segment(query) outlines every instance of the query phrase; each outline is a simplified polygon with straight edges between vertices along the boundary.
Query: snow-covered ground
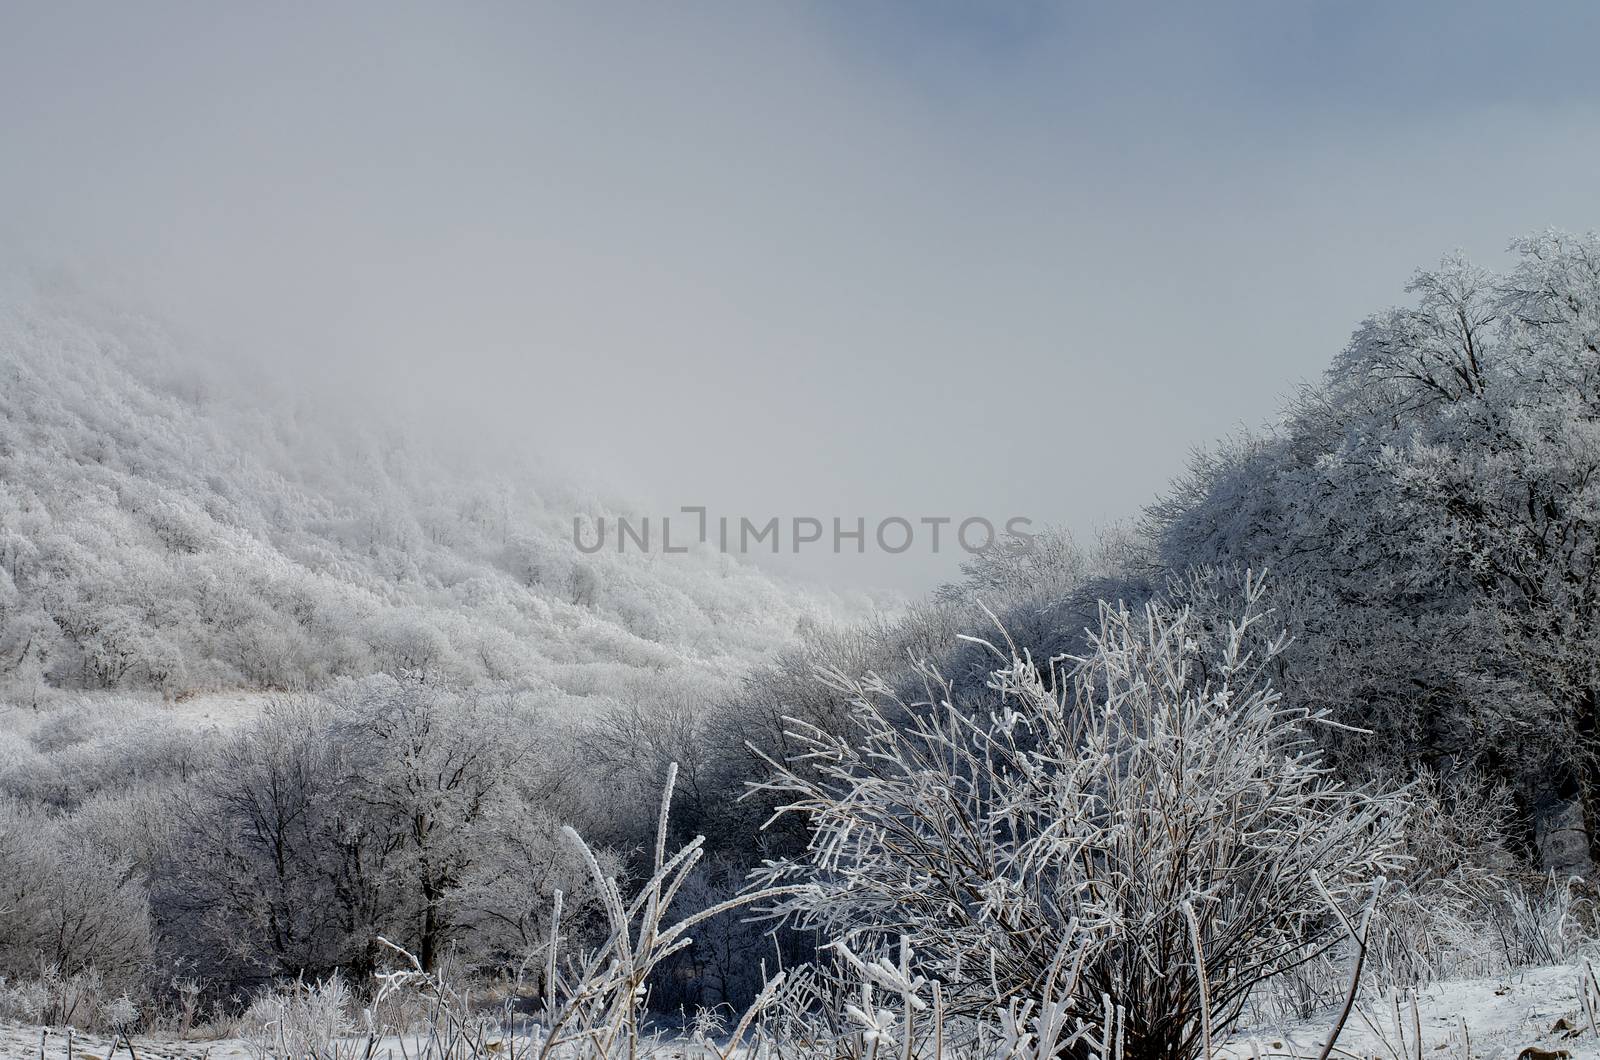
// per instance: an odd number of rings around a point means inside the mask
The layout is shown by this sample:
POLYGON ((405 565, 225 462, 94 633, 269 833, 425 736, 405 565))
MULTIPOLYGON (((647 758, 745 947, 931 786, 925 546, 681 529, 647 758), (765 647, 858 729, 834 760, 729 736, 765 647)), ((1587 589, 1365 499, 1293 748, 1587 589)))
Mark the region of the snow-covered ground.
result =
MULTIPOLYGON (((69 1054, 69 1037, 67 1031, 6 1023, 0 1025, 0 1056, 8 1060, 66 1058, 69 1054)), ((206 1042, 175 1042, 135 1035, 132 1043, 138 1057, 154 1060, 238 1060, 248 1056, 241 1041, 229 1040, 206 1042)), ((76 1060, 105 1060, 112 1055, 110 1040, 103 1036, 74 1032, 71 1036, 71 1056, 76 1060)), ((118 1042, 115 1056, 129 1056, 127 1047, 118 1042)))
MULTIPOLYGON (((1400 1005, 1404 1044, 1394 1026, 1394 1009, 1387 997, 1364 997, 1341 1035, 1334 1056, 1404 1060, 1418 1058, 1515 1060, 1530 1046, 1544 1051, 1530 1054, 1530 1060, 1566 1055, 1573 1060, 1600 1060, 1600 1042, 1590 1028, 1580 993, 1581 977, 1587 973, 1581 965, 1561 965, 1527 970, 1499 978, 1449 981, 1420 991, 1421 1050, 1417 1050, 1409 1002, 1400 1005), (1470 1042, 1470 1055, 1463 1047, 1462 1024, 1470 1042)), ((1253 1057, 1316 1057, 1327 1035, 1328 1021, 1317 1021, 1285 1028, 1255 1028, 1239 1033, 1217 1050, 1217 1057, 1238 1060, 1253 1057)), ((151 1060, 248 1060, 252 1054, 241 1039, 182 1042, 135 1036, 132 1044, 137 1056, 151 1060)), ((68 1037, 64 1031, 0 1023, 0 1059, 67 1058, 68 1037)), ((110 1060, 110 1042, 103 1036, 74 1034, 71 1055, 79 1060, 110 1060)), ((374 1056, 416 1056, 416 1042, 381 1044, 374 1056)), ((128 1056, 127 1047, 119 1044, 115 1055, 128 1056)))
MULTIPOLYGON (((111 1040, 105 1036, 73 1033, 69 1055, 67 1032, 13 1024, 0 1024, 0 1060, 63 1060, 70 1055, 74 1060, 111 1060, 112 1056, 125 1058, 131 1056, 127 1044, 119 1041, 113 1051, 111 1040)), ((133 1055, 140 1060, 255 1060, 259 1056, 240 1038, 227 1038, 204 1041, 182 1041, 135 1035, 132 1039, 133 1055)), ((381 1041, 371 1054, 371 1060, 414 1060, 422 1055, 422 1041, 396 1038, 381 1041)), ((340 1046, 340 1056, 362 1057, 366 1054, 363 1041, 340 1046)))
MULTIPOLYGON (((1362 996, 1341 1034, 1334 1056, 1403 1060, 1422 1057, 1466 1058, 1462 1030, 1464 1023, 1473 1059, 1517 1058, 1526 1047, 1534 1046, 1560 1056, 1563 1049, 1573 1058, 1600 1058, 1600 1043, 1590 1029, 1579 989, 1584 966, 1561 965, 1532 969, 1490 979, 1458 980, 1438 983, 1419 991, 1421 1048, 1418 1052, 1410 1003, 1402 997, 1398 1012, 1405 1045, 1395 1027, 1395 1006, 1390 995, 1362 996)), ((1325 1020, 1284 1028, 1255 1028, 1236 1035, 1220 1055, 1235 1058, 1251 1057, 1255 1048, 1261 1056, 1317 1057, 1327 1037, 1329 1023, 1325 1020)))

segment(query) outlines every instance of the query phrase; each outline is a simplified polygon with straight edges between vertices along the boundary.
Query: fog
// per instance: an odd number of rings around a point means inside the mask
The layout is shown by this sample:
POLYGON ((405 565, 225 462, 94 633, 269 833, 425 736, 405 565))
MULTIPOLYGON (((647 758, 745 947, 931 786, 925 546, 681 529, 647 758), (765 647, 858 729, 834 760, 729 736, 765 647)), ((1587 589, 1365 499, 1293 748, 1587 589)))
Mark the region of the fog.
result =
MULTIPOLYGON (((1198 446, 1260 418, 1326 363, 1361 317, 1396 299, 1409 273, 1456 246, 1493 265, 1510 238, 1542 227, 1594 228, 1600 132, 1600 76, 1590 54, 1600 18, 1589 6, 1221 5, 1195 9, 1042 4, 432 5, 346 4, 322 6, 11 4, 0 13, 0 231, 18 261, 47 263, 177 320, 209 356, 254 361, 294 383, 494 454, 521 449, 654 513, 694 504, 735 517, 1023 516, 1083 533, 1138 514, 1198 446)), ((952 575, 960 555, 818 555, 790 568, 822 578, 921 589, 952 575)))

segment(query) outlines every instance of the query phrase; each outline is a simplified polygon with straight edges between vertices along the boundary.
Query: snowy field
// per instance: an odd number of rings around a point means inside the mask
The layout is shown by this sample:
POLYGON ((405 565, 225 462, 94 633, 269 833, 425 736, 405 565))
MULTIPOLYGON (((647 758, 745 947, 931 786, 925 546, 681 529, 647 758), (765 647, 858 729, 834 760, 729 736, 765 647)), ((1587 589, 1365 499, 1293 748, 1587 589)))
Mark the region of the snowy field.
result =
MULTIPOLYGON (((1590 1025, 1580 988, 1586 969, 1582 964, 1529 969, 1509 976, 1438 983, 1419 992, 1421 1007, 1414 1020, 1409 1003, 1403 1000, 1397 1010, 1389 997, 1364 997, 1341 1034, 1332 1056, 1382 1060, 1413 1060, 1417 1056, 1485 1060, 1568 1056, 1573 1060, 1600 1058, 1600 1042, 1590 1025), (1530 1047, 1543 1052, 1524 1054, 1530 1047)), ((1261 1057, 1315 1058, 1328 1037, 1328 1019, 1282 1028, 1250 1028, 1235 1035, 1214 1054, 1232 1060, 1261 1057)), ((254 1060, 262 1055, 240 1038, 182 1042, 134 1035, 131 1055, 158 1060, 254 1060)), ((0 1026, 0 1059, 67 1058, 69 1042, 65 1031, 6 1023, 0 1026)), ((399 1060, 423 1055, 424 1042, 416 1038, 389 1038, 368 1053, 365 1041, 341 1043, 339 1055, 399 1060)), ((78 1060, 108 1060, 113 1054, 107 1037, 73 1032, 70 1055, 78 1060)), ((672 1042, 663 1046, 665 1057, 690 1057, 703 1050, 693 1044, 672 1042)), ((128 1045, 118 1043, 114 1055, 130 1056, 128 1045)), ((511 1052, 503 1046, 495 1055, 511 1052)))
MULTIPOLYGON (((1421 1005, 1414 1021, 1410 1004, 1402 999, 1396 1026, 1396 1008, 1391 997, 1364 997, 1341 1033, 1334 1055, 1401 1060, 1417 1057, 1485 1058, 1517 1057, 1529 1046, 1579 1057, 1600 1057, 1600 1044, 1590 1027, 1580 991, 1584 966, 1556 965, 1493 978, 1440 982, 1419 992, 1421 1005), (1463 1025, 1471 1052, 1463 1045, 1463 1025)), ((1279 1029, 1255 1028, 1236 1035, 1219 1055, 1235 1058, 1270 1056, 1316 1057, 1326 1041, 1329 1023, 1320 1021, 1279 1029)))

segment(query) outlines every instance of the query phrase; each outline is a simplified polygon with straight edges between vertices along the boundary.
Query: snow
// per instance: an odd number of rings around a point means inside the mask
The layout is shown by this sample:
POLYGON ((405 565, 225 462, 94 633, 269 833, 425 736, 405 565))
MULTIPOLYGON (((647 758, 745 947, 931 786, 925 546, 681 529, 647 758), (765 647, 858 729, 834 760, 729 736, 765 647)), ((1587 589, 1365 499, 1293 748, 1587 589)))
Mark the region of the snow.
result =
MULTIPOLYGON (((1421 1056, 1463 1057, 1461 1027, 1464 1020, 1473 1058, 1516 1057, 1526 1046, 1568 1051, 1573 1058, 1600 1058, 1600 1043, 1589 1029, 1578 987, 1585 972, 1582 965, 1559 965, 1525 970, 1494 978, 1456 980, 1438 983, 1420 990, 1421 1056), (1553 1030, 1561 1019, 1580 1033, 1553 1030)), ((1365 991, 1341 1034, 1334 1055, 1380 1057, 1387 1060, 1418 1055, 1412 1038, 1410 1005, 1403 998, 1400 1009, 1407 1045, 1401 1052, 1393 1025, 1393 1004, 1389 995, 1367 996, 1365 991)), ((1253 1028, 1234 1036, 1219 1056, 1242 1059, 1252 1056, 1252 1042, 1263 1055, 1317 1057, 1326 1038, 1331 1018, 1284 1028, 1253 1028)))
MULTIPOLYGON (((259 1055, 241 1038, 179 1041, 135 1034, 131 1044, 139 1060, 258 1060, 259 1055)), ((68 1055, 68 1038, 65 1030, 0 1023, 0 1060, 40 1060, 42 1035, 44 1060, 64 1060, 68 1055)), ((339 1056, 370 1057, 374 1060, 400 1060, 424 1056, 426 1043, 419 1037, 390 1036, 379 1040, 369 1054, 365 1040, 339 1042, 339 1056)), ((71 1057, 75 1060, 111 1060, 111 1041, 104 1036, 73 1032, 71 1057)), ((127 1045, 118 1042, 114 1056, 128 1056, 127 1045)))
MULTIPOLYGON (((1465 1021, 1474 1060, 1512 1060, 1530 1045, 1554 1052, 1565 1050, 1573 1060, 1600 1060, 1600 1042, 1589 1028, 1578 988, 1586 968, 1569 964, 1530 969, 1499 977, 1441 982, 1420 990, 1421 1057, 1463 1058, 1461 1026, 1465 1021)), ((1338 1041, 1334 1056, 1404 1060, 1419 1055, 1412 1041, 1410 1005, 1402 1000, 1401 1019, 1407 1039, 1404 1048, 1397 1044, 1390 997, 1364 995, 1338 1041)), ((1317 1057, 1327 1033, 1331 1017, 1283 1028, 1253 1027, 1233 1036, 1215 1055, 1221 1060, 1247 1060, 1258 1050, 1262 1057, 1317 1057)), ((153 1060, 250 1060, 252 1053, 244 1040, 178 1041, 134 1035, 136 1055, 153 1060)), ((39 1058, 42 1034, 46 1059, 68 1056, 66 1032, 0 1022, 0 1060, 39 1058)), ((73 1033, 73 1057, 109 1059, 109 1042, 104 1036, 73 1033)), ((419 1043, 395 1038, 382 1040, 372 1055, 417 1056, 419 1043)), ((118 1045, 118 1055, 126 1055, 126 1047, 118 1045)))

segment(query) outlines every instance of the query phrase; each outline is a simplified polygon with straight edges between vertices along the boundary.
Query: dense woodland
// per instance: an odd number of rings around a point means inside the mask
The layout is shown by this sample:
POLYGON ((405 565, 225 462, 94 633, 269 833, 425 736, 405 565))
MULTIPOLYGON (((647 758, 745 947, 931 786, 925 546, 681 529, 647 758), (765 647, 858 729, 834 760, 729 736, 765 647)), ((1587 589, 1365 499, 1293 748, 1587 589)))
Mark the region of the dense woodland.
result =
POLYGON ((568 537, 571 510, 602 512, 595 499, 515 475, 465 475, 393 434, 363 434, 200 371, 154 326, 36 286, 15 294, 0 327, 0 639, 5 752, 0 758, 0 963, 13 1009, 61 1003, 41 982, 87 981, 147 1013, 238 1011, 272 985, 339 974, 364 983, 402 946, 423 966, 482 982, 523 980, 537 998, 559 891, 563 947, 599 945, 616 922, 596 873, 646 881, 661 859, 656 801, 675 762, 668 840, 705 842, 675 895, 678 908, 705 909, 757 887, 766 900, 709 919, 651 972, 650 1003, 659 1014, 751 1000, 771 969, 849 958, 939 980, 952 1011, 983 1020, 998 1003, 1043 989, 1064 946, 1083 947, 1077 1018, 1091 1019, 1106 996, 1128 1006, 1129 1055, 1197 1056, 1196 1004, 1221 1026, 1260 1000, 1261 981, 1292 981, 1309 1009, 1343 989, 1334 908, 1354 909, 1380 874, 1374 973, 1402 982, 1551 956, 1563 940, 1534 925, 1600 858, 1600 239, 1547 233, 1519 241, 1502 272, 1452 258, 1416 275, 1402 307, 1375 314, 1265 429, 1211 445, 1151 508, 1092 543, 1058 532, 1002 542, 930 598, 874 615, 868 601, 791 587, 724 556, 580 556, 568 537), (1128 828, 1157 810, 1167 822, 1195 822, 1190 845, 1128 828), (1147 973, 1188 960, 1191 938, 1206 972, 1147 973), (236 693, 237 717, 189 705, 236 693), (1232 873, 1191 887, 1196 858, 1232 873))

